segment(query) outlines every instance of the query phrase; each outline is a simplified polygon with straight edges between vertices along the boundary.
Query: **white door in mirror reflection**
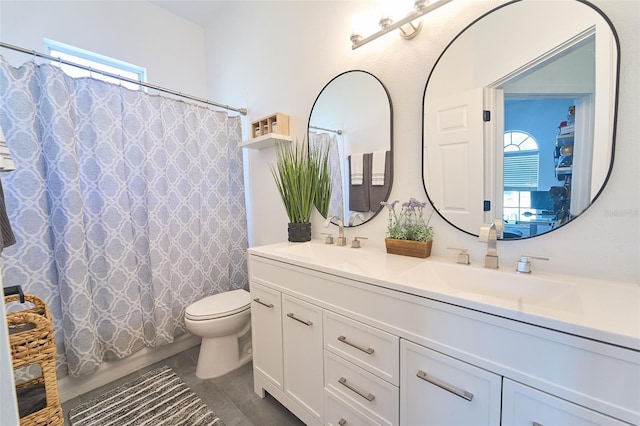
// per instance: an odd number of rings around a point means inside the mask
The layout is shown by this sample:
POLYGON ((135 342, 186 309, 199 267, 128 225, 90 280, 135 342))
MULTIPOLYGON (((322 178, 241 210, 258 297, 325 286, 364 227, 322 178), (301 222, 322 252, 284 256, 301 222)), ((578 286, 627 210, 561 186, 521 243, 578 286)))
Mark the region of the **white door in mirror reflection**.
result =
POLYGON ((483 122, 482 118, 483 102, 483 93, 482 88, 429 102, 430 110, 425 112, 425 134, 432 138, 424 143, 426 164, 428 176, 430 198, 441 214, 445 214, 450 221, 463 229, 480 229, 483 219, 484 179, 483 148, 483 122))

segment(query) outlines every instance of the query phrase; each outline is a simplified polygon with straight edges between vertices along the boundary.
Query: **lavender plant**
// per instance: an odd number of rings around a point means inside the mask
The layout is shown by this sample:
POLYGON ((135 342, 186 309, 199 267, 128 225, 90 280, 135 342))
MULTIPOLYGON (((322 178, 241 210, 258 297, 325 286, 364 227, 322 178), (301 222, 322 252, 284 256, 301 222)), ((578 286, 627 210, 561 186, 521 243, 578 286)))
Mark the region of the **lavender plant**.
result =
POLYGON ((434 233, 433 227, 429 225, 433 211, 427 220, 425 217, 425 212, 426 202, 420 202, 414 198, 410 198, 408 202, 402 203, 399 214, 395 208, 399 200, 391 202, 381 202, 381 204, 387 207, 389 215, 388 220, 387 233, 389 238, 424 242, 433 240, 434 233))

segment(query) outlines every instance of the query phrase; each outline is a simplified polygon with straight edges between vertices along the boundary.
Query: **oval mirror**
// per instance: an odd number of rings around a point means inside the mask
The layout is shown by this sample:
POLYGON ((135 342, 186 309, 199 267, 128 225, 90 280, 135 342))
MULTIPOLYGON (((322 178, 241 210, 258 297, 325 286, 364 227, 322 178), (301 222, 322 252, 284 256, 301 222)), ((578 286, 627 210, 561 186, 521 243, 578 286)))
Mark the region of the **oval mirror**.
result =
POLYGON ((352 70, 338 75, 325 85, 314 102, 308 124, 308 139, 310 147, 319 144, 329 146, 329 163, 332 181, 332 194, 327 206, 316 206, 324 217, 340 217, 346 226, 356 226, 366 222, 376 215, 382 208, 380 202, 386 201, 391 190, 393 176, 392 133, 392 111, 391 100, 385 87, 376 77, 366 71, 352 70))
POLYGON ((423 182, 429 198, 437 212, 452 225, 469 234, 478 235, 481 225, 503 219, 505 240, 533 237, 554 230, 577 218, 598 196, 607 182, 613 162, 619 66, 619 44, 614 28, 602 12, 585 2, 574 0, 558 0, 551 2, 522 0, 508 3, 487 13, 463 30, 441 54, 428 79, 423 100, 423 182))

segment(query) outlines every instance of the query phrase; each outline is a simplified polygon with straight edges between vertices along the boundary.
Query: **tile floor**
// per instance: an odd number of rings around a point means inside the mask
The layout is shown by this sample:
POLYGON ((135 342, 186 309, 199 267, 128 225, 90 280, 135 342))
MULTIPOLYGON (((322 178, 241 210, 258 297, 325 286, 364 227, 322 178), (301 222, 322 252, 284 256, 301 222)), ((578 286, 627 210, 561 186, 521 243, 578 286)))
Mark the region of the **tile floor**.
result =
POLYGON ((200 346, 196 346, 186 351, 164 360, 88 393, 72 399, 62 404, 66 424, 68 424, 68 411, 77 405, 93 398, 112 388, 120 385, 145 372, 164 365, 171 367, 175 372, 224 422, 226 426, 296 426, 304 424, 277 401, 269 395, 262 399, 253 391, 253 377, 252 364, 250 363, 233 372, 215 379, 203 380, 195 377, 195 367, 200 346))

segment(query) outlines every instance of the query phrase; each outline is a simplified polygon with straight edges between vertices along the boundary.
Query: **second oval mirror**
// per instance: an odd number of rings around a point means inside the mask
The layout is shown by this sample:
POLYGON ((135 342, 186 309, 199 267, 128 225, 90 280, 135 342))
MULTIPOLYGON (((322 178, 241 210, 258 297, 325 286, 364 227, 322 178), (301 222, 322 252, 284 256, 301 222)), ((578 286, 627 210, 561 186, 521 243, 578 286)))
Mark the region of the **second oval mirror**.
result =
POLYGON ((533 237, 558 228, 579 216, 601 192, 607 180, 612 166, 616 115, 619 53, 618 40, 609 20, 596 8, 585 2, 573 0, 539 1, 523 0, 508 3, 488 13, 462 31, 443 52, 429 77, 424 95, 423 116, 423 180, 429 198, 437 211, 445 220, 466 233, 477 235, 482 224, 503 219, 505 240, 533 237))
POLYGON ((340 217, 346 226, 356 226, 366 222, 376 215, 382 208, 380 202, 386 201, 391 190, 393 176, 392 133, 392 106, 387 90, 376 77, 366 71, 352 70, 343 73, 333 78, 322 90, 316 99, 309 118, 308 139, 310 147, 320 144, 329 146, 329 162, 332 179, 332 194, 326 214, 319 208, 324 217, 340 217))

